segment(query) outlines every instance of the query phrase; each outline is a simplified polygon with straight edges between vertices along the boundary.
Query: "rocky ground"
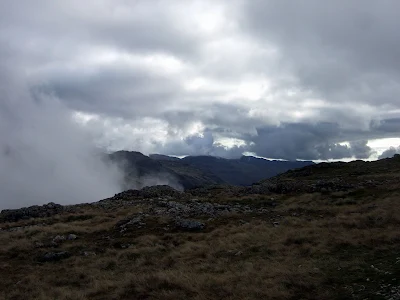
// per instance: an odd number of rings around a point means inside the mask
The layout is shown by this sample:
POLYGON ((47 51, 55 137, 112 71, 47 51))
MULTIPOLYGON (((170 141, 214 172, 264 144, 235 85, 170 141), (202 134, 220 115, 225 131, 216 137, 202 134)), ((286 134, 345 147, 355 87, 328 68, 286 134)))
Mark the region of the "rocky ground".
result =
POLYGON ((358 176, 351 176, 340 170, 331 171, 335 176, 320 176, 321 169, 302 170, 302 177, 295 172, 248 187, 215 186, 180 192, 166 186, 160 186, 127 191, 95 203, 70 206, 63 206, 53 203, 14 210, 3 210, 0 215, 0 299, 328 299, 400 299, 400 208, 399 203, 400 187, 394 163, 389 169, 374 173, 357 170, 358 176))

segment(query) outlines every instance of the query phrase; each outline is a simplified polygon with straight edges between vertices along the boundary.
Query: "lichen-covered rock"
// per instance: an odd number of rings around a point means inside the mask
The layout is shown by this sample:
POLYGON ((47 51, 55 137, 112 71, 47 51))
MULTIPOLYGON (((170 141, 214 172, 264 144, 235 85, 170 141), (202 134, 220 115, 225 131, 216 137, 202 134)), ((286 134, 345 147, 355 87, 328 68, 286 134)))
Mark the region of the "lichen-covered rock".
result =
POLYGON ((74 240, 78 238, 77 235, 73 234, 69 234, 67 237, 67 240, 74 240))
POLYGON ((70 257, 71 255, 70 253, 66 251, 61 251, 63 252, 48 252, 43 255, 44 256, 39 257, 39 261, 44 262, 58 261, 70 257))
POLYGON ((0 221, 7 222, 15 222, 22 219, 39 218, 43 218, 47 217, 64 212, 64 208, 62 205, 51 202, 41 206, 36 205, 34 206, 17 209, 10 209, 2 210, 0 214, 0 221))
POLYGON ((148 198, 165 197, 180 198, 183 194, 183 193, 167 185, 160 185, 156 186, 153 186, 145 187, 141 190, 141 194, 144 198, 148 198))
POLYGON ((159 185, 153 186, 145 187, 140 190, 127 190, 123 192, 117 194, 110 198, 102 200, 105 201, 114 201, 121 200, 126 201, 138 199, 161 198, 159 197, 166 198, 173 198, 178 199, 184 197, 185 193, 179 191, 167 185, 159 185))
POLYGON ((66 240, 66 237, 63 235, 58 235, 54 237, 52 241, 52 242, 57 244, 61 243, 66 240))
POLYGON ((137 214, 119 221, 115 226, 120 232, 124 232, 125 231, 129 228, 141 228, 147 224, 142 220, 144 220, 144 216, 141 214, 137 214))
POLYGON ((205 224, 196 220, 186 219, 180 219, 176 220, 176 226, 181 229, 188 230, 195 230, 193 231, 201 230, 205 228, 205 224))

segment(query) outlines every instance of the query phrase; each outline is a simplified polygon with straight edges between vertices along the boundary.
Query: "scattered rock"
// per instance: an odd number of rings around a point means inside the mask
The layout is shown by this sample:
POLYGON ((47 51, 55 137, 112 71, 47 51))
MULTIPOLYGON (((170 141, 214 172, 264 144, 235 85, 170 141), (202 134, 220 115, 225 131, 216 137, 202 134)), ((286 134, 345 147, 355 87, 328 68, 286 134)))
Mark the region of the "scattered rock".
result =
POLYGON ((34 241, 34 247, 37 248, 44 248, 45 246, 45 244, 41 242, 36 241, 35 243, 34 241))
POLYGON ((70 234, 67 236, 67 240, 74 240, 78 238, 78 236, 74 234, 70 234))
POLYGON ((116 248, 121 249, 127 249, 132 247, 132 244, 126 243, 117 242, 112 245, 116 248))
POLYGON ((154 204, 158 205, 152 210, 158 215, 167 215, 174 218, 189 218, 199 216, 208 216, 213 218, 219 215, 225 214, 233 212, 242 213, 251 213, 255 210, 246 205, 224 205, 215 203, 205 202, 195 202, 191 201, 183 202, 169 201, 165 200, 161 200, 154 204))
POLYGON ((66 240, 65 236, 61 235, 56 235, 58 236, 54 237, 51 243, 53 246, 57 246, 66 240))
POLYGON ((54 261, 58 261, 70 257, 71 255, 69 252, 65 251, 61 252, 48 252, 41 257, 40 256, 39 261, 46 262, 54 261))
POLYGON ((84 256, 88 257, 92 256, 96 256, 96 253, 92 251, 84 251, 83 254, 84 256))
POLYGON ((17 209, 10 209, 2 210, 0 214, 0 221, 7 222, 15 222, 22 219, 39 218, 50 217, 50 216, 64 212, 64 206, 51 202, 41 206, 36 205, 34 206, 17 209))
POLYGON ((145 187, 140 190, 128 190, 118 194, 114 195, 114 197, 103 200, 103 201, 110 200, 114 201, 117 200, 130 200, 143 198, 148 199, 148 198, 171 197, 177 199, 182 198, 185 194, 167 185, 159 185, 153 186, 145 187))
POLYGON ((178 219, 176 222, 176 226, 179 228, 187 230, 201 230, 205 228, 205 224, 201 222, 195 220, 187 219, 178 219))
POLYGON ((121 233, 126 231, 129 228, 135 227, 136 228, 141 228, 147 224, 144 222, 143 221, 144 217, 143 214, 140 213, 138 214, 122 220, 116 223, 118 224, 114 225, 119 229, 121 233))

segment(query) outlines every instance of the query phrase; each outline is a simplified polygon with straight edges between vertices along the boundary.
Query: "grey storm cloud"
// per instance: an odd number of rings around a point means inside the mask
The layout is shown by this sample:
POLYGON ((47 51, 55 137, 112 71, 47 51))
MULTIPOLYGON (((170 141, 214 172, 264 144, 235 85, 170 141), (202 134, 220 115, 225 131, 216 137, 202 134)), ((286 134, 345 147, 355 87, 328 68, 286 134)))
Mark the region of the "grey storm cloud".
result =
POLYGON ((341 159, 345 157, 366 158, 370 157, 372 153, 372 149, 368 146, 366 140, 361 140, 353 141, 348 145, 339 144, 346 132, 335 123, 317 123, 313 124, 305 123, 290 123, 277 126, 271 126, 257 129, 257 135, 252 138, 249 151, 254 152, 262 156, 273 158, 280 158, 292 160, 298 159, 313 160, 341 159))
POLYGON ((95 74, 83 75, 79 74, 79 69, 72 72, 66 72, 52 75, 46 86, 50 89, 70 107, 77 110, 109 115, 119 117, 124 117, 143 116, 165 112, 164 104, 173 101, 176 96, 179 95, 179 86, 172 80, 155 75, 125 68, 110 67, 106 69, 100 70, 95 74))
POLYGON ((280 51, 286 67, 292 71, 303 88, 309 88, 325 96, 329 96, 335 101, 348 101, 366 103, 378 106, 385 104, 399 105, 398 93, 400 89, 399 81, 400 67, 398 56, 400 49, 400 41, 397 30, 400 24, 399 14, 400 2, 393 0, 378 2, 372 0, 362 1, 329 1, 307 0, 297 3, 288 0, 278 1, 266 1, 257 0, 245 2, 245 13, 243 17, 248 32, 265 43, 273 43, 280 51))
POLYGON ((171 142, 163 146, 159 145, 158 149, 165 153, 169 154, 173 153, 176 155, 209 155, 218 157, 233 158, 237 158, 241 156, 244 151, 246 151, 246 148, 242 146, 241 147, 237 146, 231 147, 228 149, 222 145, 215 142, 214 136, 211 130, 206 129, 202 134, 191 135, 182 140, 171 142))
POLYGON ((392 157, 396 154, 400 154, 400 146, 396 147, 391 147, 383 152, 379 157, 379 159, 387 158, 391 158, 392 157))
POLYGON ((336 137, 339 133, 339 129, 337 125, 328 123, 312 125, 313 124, 298 124, 284 124, 278 127, 266 127, 258 129, 257 135, 253 141, 254 142, 253 151, 259 155, 274 158, 294 159, 298 156, 297 158, 306 159, 310 159, 315 158, 319 159, 334 158, 331 156, 336 156, 335 153, 329 155, 331 151, 343 150, 334 148, 331 150, 329 145, 324 145, 329 138, 336 137), (321 157, 322 155, 327 157, 321 157))
POLYGON ((192 135, 182 140, 168 143, 165 146, 159 145, 158 149, 165 153, 174 153, 178 155, 209 155, 233 158, 238 158, 245 152, 252 152, 268 158, 294 160, 298 159, 309 160, 318 160, 341 159, 347 157, 353 157, 357 159, 365 159, 370 157, 375 152, 367 144, 368 140, 355 140, 347 144, 343 144, 339 143, 347 133, 335 123, 317 123, 313 124, 305 123, 287 123, 277 126, 265 126, 256 130, 256 134, 235 135, 235 137, 246 141, 246 143, 238 146, 227 148, 216 142, 214 136, 218 130, 205 129, 201 135, 192 135))
MULTIPOLYGON (((21 0, 17 1, 5 0, 0 2, 0 56, 32 89, 59 99, 62 105, 81 116, 81 125, 98 139, 99 143, 115 150, 120 148, 180 155, 207 154, 228 157, 236 157, 247 151, 266 157, 290 159, 324 159, 367 158, 375 153, 367 144, 372 139, 400 137, 400 63, 398 57, 400 42, 398 35, 400 3, 394 0, 380 1, 328 1, 306 0, 299 3, 287 0, 182 1, 168 0, 134 1, 112 0, 88 0, 84 5, 79 1, 21 0), (223 139, 235 139, 241 142, 227 147, 223 139)), ((4 71, 0 76, 0 82, 8 78, 4 71)), ((5 112, 9 109, 0 103, 0 109, 5 112)))
POLYGON ((399 133, 400 129, 400 118, 392 118, 388 119, 382 120, 379 122, 372 122, 371 125, 374 131, 380 133, 378 134, 393 133, 399 133))

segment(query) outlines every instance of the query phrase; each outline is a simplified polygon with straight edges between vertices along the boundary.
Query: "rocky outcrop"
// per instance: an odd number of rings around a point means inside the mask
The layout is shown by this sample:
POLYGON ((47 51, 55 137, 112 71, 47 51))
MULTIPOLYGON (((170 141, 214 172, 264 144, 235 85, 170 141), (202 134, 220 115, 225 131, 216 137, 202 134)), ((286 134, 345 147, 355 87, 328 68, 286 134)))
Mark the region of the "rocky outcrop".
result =
POLYGON ((196 220, 188 219, 180 219, 176 220, 176 227, 180 229, 192 231, 196 231, 201 230, 205 228, 205 224, 202 222, 196 220))
POLYGON ((68 252, 66 251, 62 251, 60 252, 48 252, 38 258, 39 261, 42 262, 48 262, 57 261, 68 258, 72 255, 68 252))
POLYGON ((115 227, 121 234, 128 230, 135 230, 148 227, 153 223, 152 219, 162 217, 169 221, 163 229, 167 231, 173 228, 180 230, 197 231, 205 228, 206 224, 203 220, 212 220, 220 216, 227 215, 231 213, 240 214, 257 214, 270 212, 268 208, 262 207, 256 208, 248 205, 236 204, 222 204, 200 201, 198 199, 182 200, 178 201, 160 198, 162 199, 147 199, 140 202, 133 200, 132 205, 141 203, 146 204, 147 208, 144 207, 142 212, 136 213, 116 223, 115 227))
POLYGON ((163 197, 182 198, 185 194, 167 185, 159 185, 155 186, 145 187, 140 190, 136 190, 132 189, 117 194, 112 197, 104 200, 110 201, 123 200, 145 199, 163 197))
POLYGON ((40 206, 37 205, 18 209, 10 209, 2 210, 0 214, 0 221, 5 222, 14 222, 22 219, 39 218, 43 218, 47 217, 64 212, 64 208, 62 205, 51 202, 50 203, 40 206))

